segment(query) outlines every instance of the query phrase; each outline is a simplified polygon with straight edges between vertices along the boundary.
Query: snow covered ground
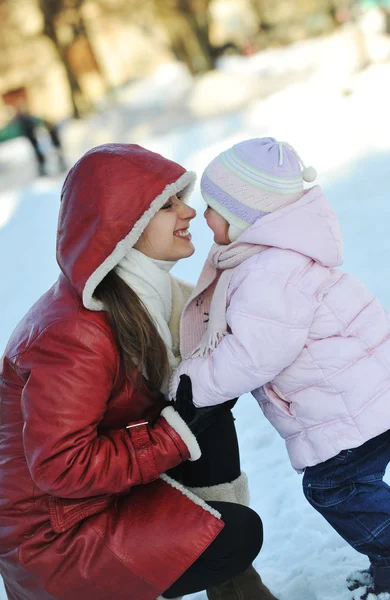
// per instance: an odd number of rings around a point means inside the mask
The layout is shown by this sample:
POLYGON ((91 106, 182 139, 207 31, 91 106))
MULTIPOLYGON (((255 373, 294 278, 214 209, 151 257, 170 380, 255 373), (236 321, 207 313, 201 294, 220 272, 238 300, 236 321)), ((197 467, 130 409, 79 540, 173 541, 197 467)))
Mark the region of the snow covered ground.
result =
MULTIPOLYGON (((345 242, 345 269, 362 280, 390 308, 390 193, 390 64, 377 64, 356 76, 347 70, 333 79, 317 70, 297 79, 286 78, 287 86, 275 85, 276 92, 265 97, 251 94, 238 111, 228 107, 222 112, 214 109, 208 119, 195 116, 175 119, 168 105, 156 101, 156 78, 138 91, 142 110, 146 111, 142 98, 153 98, 148 110, 156 117, 153 128, 148 127, 147 111, 136 124, 131 106, 135 101, 133 92, 127 99, 124 91, 118 106, 107 107, 86 123, 71 125, 64 131, 68 154, 74 161, 88 146, 107 141, 136 141, 199 172, 218 151, 245 138, 270 135, 293 144, 306 162, 315 166, 319 174, 318 182, 330 197, 340 220, 345 242)), ((291 469, 282 440, 265 419, 252 396, 243 396, 235 409, 244 470, 248 473, 251 491, 251 504, 264 519, 265 543, 255 565, 279 600, 346 600, 352 597, 345 587, 345 578, 351 570, 366 567, 366 559, 350 548, 306 502, 301 491, 301 477, 291 469)), ((21 139, 0 147, 0 271, 1 293, 0 354, 15 325, 36 298, 50 286, 58 272, 54 254, 55 232, 62 178, 33 179, 33 166, 29 149, 21 139)), ((174 268, 177 275, 195 282, 212 240, 202 218, 202 201, 197 188, 192 203, 200 211, 192 229, 197 253, 174 268)), ((165 98, 182 84, 181 94, 188 83, 167 76, 159 82, 159 98, 165 98)), ((288 59, 288 50, 274 63, 269 59, 269 68, 280 74, 280 65, 288 59)), ((257 63, 249 72, 258 87, 263 75, 257 63)), ((205 592, 187 597, 192 600, 206 600, 205 592)), ((6 594, 0 588, 0 600, 4 600, 6 594)), ((337 72, 337 54, 332 59, 337 72)))

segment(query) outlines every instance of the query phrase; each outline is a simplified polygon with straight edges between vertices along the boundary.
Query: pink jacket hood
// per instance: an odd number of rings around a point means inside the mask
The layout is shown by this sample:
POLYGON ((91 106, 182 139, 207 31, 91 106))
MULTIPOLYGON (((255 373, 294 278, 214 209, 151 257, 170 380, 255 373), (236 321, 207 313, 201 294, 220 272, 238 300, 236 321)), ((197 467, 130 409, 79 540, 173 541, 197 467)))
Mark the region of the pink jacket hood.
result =
POLYGON ((341 233, 337 218, 328 200, 319 186, 314 186, 298 201, 265 217, 260 218, 239 237, 239 241, 254 244, 259 244, 284 249, 293 250, 310 258, 322 266, 329 267, 337 267, 343 263, 343 245, 341 233))

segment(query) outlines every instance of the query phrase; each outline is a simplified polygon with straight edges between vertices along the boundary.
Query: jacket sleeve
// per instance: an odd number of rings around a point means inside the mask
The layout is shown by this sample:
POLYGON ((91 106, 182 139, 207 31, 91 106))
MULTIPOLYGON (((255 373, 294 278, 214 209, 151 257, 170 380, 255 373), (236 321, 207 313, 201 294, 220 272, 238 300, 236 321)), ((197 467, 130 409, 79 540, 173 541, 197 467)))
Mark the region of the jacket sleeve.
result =
POLYGON ((176 387, 181 374, 188 374, 192 381, 194 402, 197 407, 219 404, 248 392, 252 391, 273 380, 276 375, 292 364, 304 347, 314 315, 314 308, 311 299, 280 274, 255 267, 248 270, 233 294, 227 312, 227 322, 231 332, 226 335, 209 357, 189 359, 182 362, 175 374, 174 388, 176 387))
POLYGON ((28 376, 22 392, 22 408, 24 420, 23 437, 25 456, 33 480, 40 489, 52 495, 67 498, 82 498, 104 494, 126 493, 133 485, 143 484, 158 478, 160 474, 189 458, 199 458, 200 450, 195 438, 183 420, 170 406, 164 409, 152 427, 144 423, 129 423, 129 428, 115 429, 99 434, 98 427, 104 415, 112 389, 118 365, 118 354, 113 342, 100 327, 85 320, 73 319, 52 324, 36 339, 20 358, 21 368, 28 376))

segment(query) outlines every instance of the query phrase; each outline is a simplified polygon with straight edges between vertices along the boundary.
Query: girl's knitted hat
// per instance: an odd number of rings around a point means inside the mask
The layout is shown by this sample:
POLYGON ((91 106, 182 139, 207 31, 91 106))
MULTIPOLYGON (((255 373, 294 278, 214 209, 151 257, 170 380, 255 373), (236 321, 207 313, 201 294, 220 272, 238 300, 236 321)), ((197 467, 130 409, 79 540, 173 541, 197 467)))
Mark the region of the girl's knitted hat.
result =
POLYGON ((228 233, 230 241, 235 241, 239 235, 259 218, 290 204, 301 198, 304 192, 303 182, 313 182, 318 174, 313 167, 306 167, 297 152, 287 142, 279 142, 275 139, 267 137, 247 140, 235 145, 215 158, 206 168, 201 179, 201 192, 206 203, 220 214, 230 225, 228 233))

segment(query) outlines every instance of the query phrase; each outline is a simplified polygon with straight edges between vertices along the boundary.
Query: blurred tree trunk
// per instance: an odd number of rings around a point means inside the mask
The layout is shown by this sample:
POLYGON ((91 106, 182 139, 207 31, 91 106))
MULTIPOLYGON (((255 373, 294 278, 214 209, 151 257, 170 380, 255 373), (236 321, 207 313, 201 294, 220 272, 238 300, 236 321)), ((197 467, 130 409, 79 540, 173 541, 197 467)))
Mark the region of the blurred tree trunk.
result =
POLYGON ((215 65, 214 56, 214 50, 209 39, 209 28, 208 11, 210 0, 179 0, 179 10, 185 17, 197 41, 203 57, 207 70, 213 69, 215 65))
POLYGON ((209 40, 208 15, 207 11, 211 0, 153 0, 155 13, 168 35, 170 45, 176 57, 185 63, 193 75, 214 68, 215 62, 215 52, 209 40))
POLYGON ((385 31, 387 35, 390 35, 390 6, 382 6, 381 9, 384 16, 385 24, 385 31))
POLYGON ((354 31, 358 56, 359 61, 358 70, 363 70, 369 66, 371 62, 371 60, 367 45, 366 37, 360 21, 361 13, 361 7, 359 3, 355 1, 350 0, 351 20, 354 26, 354 31))
POLYGON ((262 21, 263 14, 262 13, 262 9, 261 11, 259 0, 250 0, 250 5, 253 11, 256 16, 258 24, 260 24, 262 21))
MULTIPOLYGON (((73 117, 80 118, 79 98, 83 98, 83 93, 76 77, 69 62, 68 55, 69 44, 63 45, 59 40, 56 23, 61 12, 64 8, 60 0, 39 0, 39 4, 41 9, 44 21, 44 28, 43 32, 53 43, 57 54, 65 69, 66 75, 68 80, 73 108, 73 117)), ((79 9, 84 0, 75 0, 74 9, 79 9)))

